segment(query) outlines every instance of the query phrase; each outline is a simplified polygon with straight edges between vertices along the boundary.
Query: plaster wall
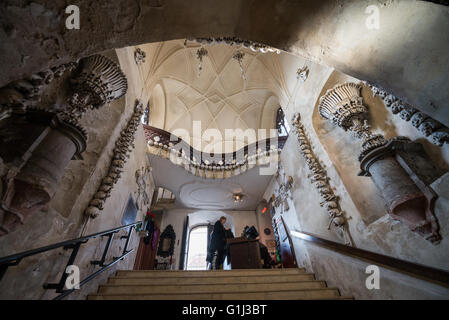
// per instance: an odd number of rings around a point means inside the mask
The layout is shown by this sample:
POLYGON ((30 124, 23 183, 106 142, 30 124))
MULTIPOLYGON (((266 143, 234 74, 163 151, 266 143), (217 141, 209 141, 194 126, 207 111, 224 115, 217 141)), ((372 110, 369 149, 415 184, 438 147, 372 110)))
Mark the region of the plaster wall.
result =
MULTIPOLYGON (((326 280, 328 287, 338 287, 342 295, 347 296, 353 296, 356 300, 365 299, 377 299, 388 300, 393 299, 410 300, 437 300, 442 299, 447 300, 449 297, 449 289, 439 285, 425 281, 379 266, 379 289, 368 289, 365 284, 368 277, 373 272, 366 272, 366 268, 373 264, 369 261, 365 261, 340 254, 330 250, 308 243, 297 244, 295 240, 295 247, 303 245, 302 250, 307 251, 307 256, 310 264, 305 269, 314 271, 317 280, 326 280)), ((304 242, 298 239, 297 242, 304 242)))
MULTIPOLYGON (((289 121, 295 112, 299 112, 309 140, 315 154, 326 171, 335 194, 340 197, 340 204, 348 219, 350 235, 356 247, 449 271, 449 219, 448 182, 449 146, 437 147, 431 144, 410 124, 391 114, 378 98, 373 98, 369 88, 364 87, 362 91, 364 103, 368 106, 374 131, 383 134, 388 138, 398 135, 406 136, 423 144, 426 151, 437 166, 447 173, 434 182, 430 187, 439 195, 435 207, 435 214, 439 222, 442 239, 440 244, 434 245, 410 230, 403 224, 390 218, 385 208, 384 202, 370 178, 357 176, 359 169, 357 158, 360 148, 360 144, 341 129, 334 127, 325 120, 321 119, 316 109, 319 97, 328 89, 339 83, 358 80, 322 66, 309 64, 310 71, 308 79, 302 84, 297 86, 290 99, 284 101, 283 108, 289 121)), ((382 271, 385 277, 382 290, 365 290, 364 280, 367 276, 361 264, 356 265, 347 257, 318 248, 301 240, 293 238, 294 247, 299 266, 305 267, 308 271, 317 273, 322 280, 326 280, 340 288, 344 288, 344 293, 363 299, 374 298, 378 299, 399 298, 431 298, 442 297, 449 298, 449 292, 437 286, 409 277, 405 280, 404 275, 391 271, 382 271)), ((292 131, 281 154, 281 160, 286 176, 293 176, 292 203, 289 211, 282 214, 289 230, 298 230, 308 232, 333 241, 343 242, 333 228, 328 230, 328 215, 325 209, 320 207, 321 200, 318 192, 310 182, 305 162, 300 154, 296 136, 292 131), (291 216, 297 216, 296 222, 291 216)), ((274 181, 267 189, 264 196, 267 200, 278 184, 274 181)))
MULTIPOLYGON (((125 165, 120 180, 114 185, 111 195, 107 200, 101 215, 97 219, 84 220, 84 211, 109 167, 115 142, 119 136, 120 132, 126 125, 133 112, 136 98, 145 98, 132 75, 139 74, 134 69, 135 62, 128 59, 129 55, 119 51, 117 55, 113 52, 106 52, 105 55, 119 62, 128 79, 129 89, 126 96, 97 111, 90 111, 83 119, 83 123, 87 129, 89 138, 84 160, 71 161, 65 172, 60 184, 60 188, 46 209, 30 216, 26 223, 15 231, 0 238, 0 257, 110 229, 121 225, 121 219, 130 194, 136 199, 138 187, 135 176, 136 169, 150 165, 146 153, 146 142, 141 125, 136 132, 135 147, 125 165)), ((65 251, 61 249, 26 258, 17 267, 10 267, 0 285, 0 299, 50 299, 56 296, 53 290, 43 290, 42 285, 47 282, 52 283, 58 282, 71 251, 65 251)), ((99 238, 91 240, 82 246, 75 262, 80 269, 81 280, 100 268, 90 264, 90 260, 100 260, 107 238, 99 238)), ((66 299, 83 299, 90 293, 96 292, 99 283, 105 283, 107 278, 117 269, 133 269, 136 250, 122 261, 70 295, 66 299)), ((108 255, 109 260, 112 256, 119 256, 122 252, 125 241, 118 238, 128 232, 122 231, 116 236, 108 255)), ((127 249, 137 249, 139 239, 134 231, 127 249)), ((150 181, 146 191, 150 199, 155 185, 150 181)), ((142 220, 144 213, 141 209, 136 217, 136 221, 142 220)))

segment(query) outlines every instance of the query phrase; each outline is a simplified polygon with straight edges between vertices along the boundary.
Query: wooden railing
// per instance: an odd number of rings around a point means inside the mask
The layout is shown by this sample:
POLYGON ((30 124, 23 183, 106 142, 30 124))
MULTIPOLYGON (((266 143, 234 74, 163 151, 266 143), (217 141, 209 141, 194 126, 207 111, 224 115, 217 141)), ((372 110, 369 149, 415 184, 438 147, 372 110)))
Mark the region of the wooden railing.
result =
POLYGON ((397 272, 403 273, 414 277, 441 285, 445 287, 449 287, 449 272, 447 271, 415 263, 376 253, 369 251, 349 246, 321 238, 319 236, 304 232, 296 231, 291 231, 291 236, 304 240, 333 251, 372 263, 374 263, 397 272))

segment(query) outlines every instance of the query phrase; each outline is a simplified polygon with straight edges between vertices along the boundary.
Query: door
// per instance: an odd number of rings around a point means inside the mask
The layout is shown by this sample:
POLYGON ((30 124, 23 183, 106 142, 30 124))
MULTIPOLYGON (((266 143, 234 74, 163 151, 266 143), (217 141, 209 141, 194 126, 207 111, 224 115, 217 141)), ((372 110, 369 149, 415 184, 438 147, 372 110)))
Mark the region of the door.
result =
POLYGON ((189 241, 187 259, 187 265, 186 270, 206 270, 207 266, 206 258, 207 256, 207 241, 208 227, 205 225, 192 228, 189 233, 189 241))
POLYGON ((150 240, 148 244, 145 243, 143 238, 140 239, 138 250, 136 256, 134 267, 133 270, 153 270, 154 268, 156 252, 157 252, 157 245, 159 241, 160 229, 156 226, 154 226, 153 232, 150 240))

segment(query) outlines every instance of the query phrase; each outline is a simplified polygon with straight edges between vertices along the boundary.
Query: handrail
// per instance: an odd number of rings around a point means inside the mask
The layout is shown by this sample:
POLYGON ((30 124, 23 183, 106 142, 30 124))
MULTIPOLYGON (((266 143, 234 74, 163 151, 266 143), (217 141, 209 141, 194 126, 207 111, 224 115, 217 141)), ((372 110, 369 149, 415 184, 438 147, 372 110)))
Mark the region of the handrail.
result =
POLYGON ((308 233, 294 230, 290 232, 292 236, 318 245, 337 252, 361 259, 376 263, 397 272, 399 272, 407 274, 423 280, 436 283, 445 287, 449 287, 449 272, 447 271, 403 260, 392 257, 353 247, 318 237, 319 236, 308 233))
MULTIPOLYGON (((105 247, 101 260, 91 260, 91 265, 99 265, 103 269, 98 270, 84 279, 79 284, 80 287, 117 263, 118 261, 123 259, 135 249, 128 250, 128 246, 133 228, 143 224, 143 221, 139 221, 134 223, 104 231, 78 238, 57 243, 0 258, 0 282, 9 267, 18 265, 24 258, 45 252, 60 248, 67 250, 71 249, 72 251, 65 269, 66 270, 68 266, 73 265, 76 257, 82 244, 86 243, 91 239, 99 237, 108 236, 108 240, 105 247), (105 264, 107 254, 111 246, 114 234, 124 229, 128 229, 128 235, 120 237, 120 239, 126 239, 125 245, 121 256, 117 257, 113 257, 113 261, 107 264, 105 264)), ((68 276, 68 274, 64 271, 58 283, 46 283, 42 286, 47 290, 53 289, 62 294, 54 298, 55 300, 59 300, 63 298, 74 291, 75 289, 64 290, 65 283, 68 276)))

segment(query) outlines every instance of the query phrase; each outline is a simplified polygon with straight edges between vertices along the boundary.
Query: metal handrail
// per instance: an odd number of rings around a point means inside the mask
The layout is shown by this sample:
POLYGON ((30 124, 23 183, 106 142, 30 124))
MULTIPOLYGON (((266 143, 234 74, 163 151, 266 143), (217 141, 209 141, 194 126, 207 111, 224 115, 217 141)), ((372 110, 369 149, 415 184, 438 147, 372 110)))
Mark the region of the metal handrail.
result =
POLYGON ((321 238, 319 236, 304 232, 293 230, 290 232, 293 237, 307 241, 342 254, 348 255, 365 261, 373 262, 390 269, 396 272, 400 272, 423 280, 439 284, 445 287, 449 287, 449 272, 444 270, 439 269, 419 264, 376 253, 370 251, 357 248, 321 238))
MULTIPOLYGON (((2 280, 8 268, 12 266, 17 266, 24 258, 60 248, 67 250, 71 249, 72 251, 65 269, 66 270, 68 266, 73 265, 76 257, 82 244, 86 243, 93 238, 108 236, 108 240, 105 247, 101 260, 91 260, 91 265, 98 265, 103 268, 98 270, 84 279, 79 284, 80 287, 114 265, 119 261, 123 259, 135 249, 128 250, 128 245, 133 229, 139 225, 143 225, 143 221, 139 221, 134 223, 119 227, 82 237, 53 244, 0 258, 0 281, 2 280), (126 239, 125 245, 121 256, 117 257, 113 257, 113 261, 107 264, 105 264, 107 254, 110 248, 115 233, 129 228, 128 235, 120 237, 120 239, 126 239)), ((53 289, 62 294, 54 298, 55 300, 59 300, 63 298, 74 291, 76 289, 70 289, 64 290, 65 283, 69 274, 64 271, 58 283, 46 283, 42 286, 47 290, 53 289)))

